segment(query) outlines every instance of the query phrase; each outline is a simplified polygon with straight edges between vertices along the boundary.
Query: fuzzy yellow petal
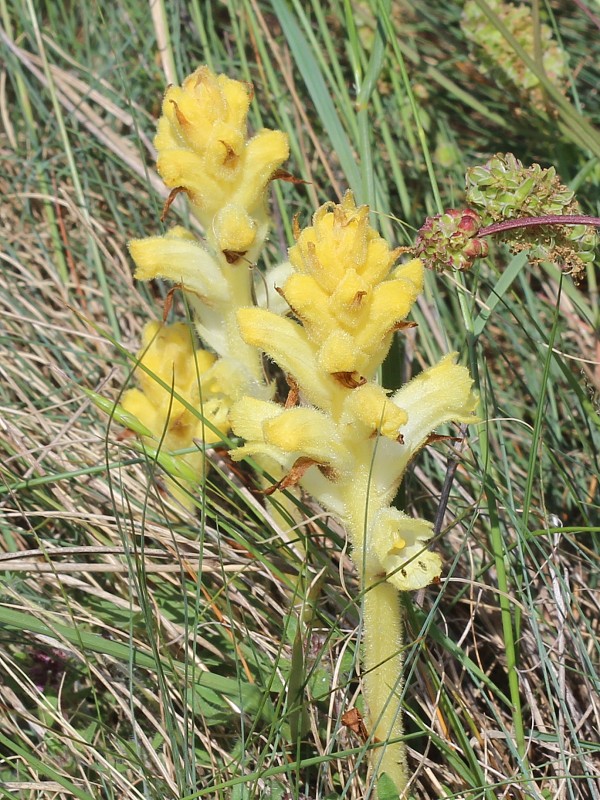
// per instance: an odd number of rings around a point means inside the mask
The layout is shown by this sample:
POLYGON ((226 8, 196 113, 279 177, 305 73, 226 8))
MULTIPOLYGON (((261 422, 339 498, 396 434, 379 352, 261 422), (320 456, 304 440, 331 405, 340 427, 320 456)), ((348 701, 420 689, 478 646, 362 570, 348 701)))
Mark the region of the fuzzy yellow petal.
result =
POLYGON ((272 402, 245 396, 233 405, 229 417, 232 430, 237 435, 248 441, 259 442, 264 442, 264 426, 268 421, 278 417, 283 411, 283 407, 272 402))
POLYGON ((393 397, 394 404, 408 412, 408 420, 402 431, 406 447, 414 452, 420 448, 432 431, 442 424, 449 421, 470 423, 478 421, 474 414, 479 398, 472 390, 473 381, 467 368, 455 364, 456 352, 446 356, 435 366, 423 372, 395 393, 393 397))
POLYGON ((313 339, 317 340, 331 331, 335 323, 325 311, 329 297, 312 275, 294 273, 290 276, 283 289, 284 296, 292 309, 302 321, 307 328, 307 332, 313 339))
POLYGON ((402 427, 406 424, 408 417, 407 413, 395 405, 381 386, 372 383, 368 383, 353 390, 345 401, 342 422, 350 423, 353 419, 365 425, 372 432, 379 431, 383 436, 396 441, 402 432, 402 427))
POLYGON ((244 158, 244 176, 239 189, 238 200, 250 210, 263 201, 266 188, 273 174, 289 156, 289 141, 287 135, 281 131, 262 129, 247 143, 244 158))
POLYGON ((401 279, 409 281, 413 284, 415 292, 417 296, 423 291, 425 270, 421 259, 413 259, 408 262, 397 266, 392 272, 390 277, 393 279, 401 279))
POLYGON ((140 422, 155 436, 155 431, 159 431, 164 422, 161 411, 156 406, 142 390, 134 388, 126 391, 123 395, 121 403, 126 412, 132 415, 140 422))
POLYGON ((407 316, 416 300, 418 293, 413 283, 406 280, 391 280, 379 284, 372 292, 368 318, 357 332, 356 337, 357 345, 370 352, 378 351, 384 338, 393 331, 395 325, 407 316))
POLYGON ((271 420, 277 419, 284 411, 283 407, 272 402, 246 396, 233 405, 229 416, 229 420, 233 433, 243 438, 245 442, 243 446, 229 452, 233 460, 238 461, 250 456, 258 456, 263 460, 273 462, 287 471, 291 468, 294 462, 294 454, 279 447, 275 444, 265 441, 265 428, 271 420))
POLYGON ((221 183, 221 176, 208 172, 204 168, 204 161, 191 151, 182 148, 159 151, 157 158, 157 169, 166 186, 170 188, 182 187, 187 190, 189 198, 197 213, 203 210, 213 213, 226 200, 228 186, 221 183))
POLYGON ((362 320, 371 290, 369 283, 353 269, 348 269, 330 297, 328 303, 332 313, 336 315, 340 321, 351 327, 355 327, 362 320))
POLYGON ((221 208, 215 216, 213 224, 213 231, 219 250, 231 251, 245 253, 253 246, 256 236, 257 224, 239 203, 229 203, 221 208))
POLYGON ((367 558, 377 558, 390 583, 402 591, 413 591, 425 587, 440 577, 441 570, 441 560, 438 555, 427 550, 426 542, 433 536, 433 525, 423 520, 411 518, 396 509, 388 508, 381 511, 377 514, 369 531, 366 544, 367 558))
POLYGON ((227 286, 219 266, 209 252, 197 241, 180 235, 179 231, 170 235, 133 240, 129 244, 131 255, 136 264, 135 277, 140 280, 148 280, 160 278, 183 284, 186 289, 195 293, 209 304, 226 302, 229 296, 227 286))
POLYGON ((237 315, 240 331, 243 339, 249 344, 262 350, 268 355, 286 372, 291 375, 302 388, 309 400, 318 406, 327 408, 331 400, 332 380, 322 373, 318 368, 314 352, 301 326, 291 320, 283 318, 265 310, 256 308, 241 308, 237 315))
POLYGON ((311 408, 299 407, 285 410, 278 416, 264 423, 265 440, 282 450, 310 458, 320 463, 345 463, 349 457, 348 451, 341 441, 337 427, 328 415, 311 408))
POLYGON ((357 347, 355 340, 349 333, 338 329, 328 336, 319 350, 318 359, 319 368, 330 374, 345 372, 351 373, 356 372, 360 373, 367 363, 367 355, 357 347))

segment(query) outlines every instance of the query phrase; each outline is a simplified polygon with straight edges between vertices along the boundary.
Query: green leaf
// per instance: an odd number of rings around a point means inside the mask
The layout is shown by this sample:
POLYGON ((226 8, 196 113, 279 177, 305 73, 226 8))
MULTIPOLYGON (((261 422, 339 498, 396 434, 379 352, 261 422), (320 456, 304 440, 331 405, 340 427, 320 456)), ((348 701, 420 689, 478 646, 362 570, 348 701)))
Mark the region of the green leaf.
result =
POLYGON ((377 784, 377 792, 378 800, 399 800, 399 795, 398 790, 393 781, 385 772, 380 777, 377 784))
POLYGON ((291 54, 295 60, 324 128, 328 133, 333 149, 337 156, 344 171, 348 184, 360 201, 361 178, 357 165, 357 158, 342 124, 324 79, 320 66, 315 58, 307 40, 299 26, 296 18, 290 10, 288 3, 281 0, 274 0, 273 7, 289 45, 291 54))
POLYGON ((83 386, 77 387, 85 393, 97 408, 105 413, 115 420, 121 425, 143 436, 154 438, 154 435, 138 420, 136 416, 127 411, 119 404, 83 386))

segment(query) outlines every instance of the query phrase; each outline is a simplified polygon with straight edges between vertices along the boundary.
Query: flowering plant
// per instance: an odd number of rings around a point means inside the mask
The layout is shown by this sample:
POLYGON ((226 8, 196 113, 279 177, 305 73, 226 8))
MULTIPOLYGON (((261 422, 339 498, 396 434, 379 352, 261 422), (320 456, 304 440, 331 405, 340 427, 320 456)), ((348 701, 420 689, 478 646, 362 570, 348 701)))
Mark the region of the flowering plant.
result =
MULTIPOLYGON (((282 476, 269 491, 299 486, 338 518, 345 527, 364 592, 364 641, 365 693, 369 711, 371 737, 386 744, 374 751, 377 775, 387 774, 400 792, 408 783, 402 721, 397 701, 402 669, 402 622, 398 591, 416 590, 440 579, 441 557, 428 549, 434 528, 428 521, 412 518, 391 505, 409 462, 428 441, 435 428, 449 421, 472 423, 477 400, 467 368, 457 365, 453 352, 391 395, 375 378, 396 332, 413 323, 405 321, 423 287, 424 267, 420 259, 397 263, 402 251, 392 249, 370 225, 368 206, 357 206, 349 191, 340 204, 327 203, 315 212, 312 225, 302 230, 295 224, 295 244, 289 249, 289 260, 267 277, 267 287, 277 287, 280 301, 261 308, 251 301, 256 292, 248 265, 257 259, 268 231, 265 192, 287 154, 287 140, 281 132, 263 130, 248 140, 245 123, 252 89, 203 68, 166 93, 156 139, 159 171, 172 192, 184 191, 205 231, 205 242, 179 226, 164 235, 130 243, 139 279, 167 278, 180 287, 193 314, 199 336, 214 353, 195 347, 185 326, 151 323, 145 328, 139 387, 126 393, 123 405, 157 438, 163 430, 165 448, 188 448, 199 440, 208 443, 231 428, 244 442, 232 455, 237 461, 252 455, 271 475, 282 476), (286 404, 276 403, 260 366, 264 353, 287 374, 290 390, 286 404)), ((186 454, 187 464, 202 473, 201 454, 186 454)))

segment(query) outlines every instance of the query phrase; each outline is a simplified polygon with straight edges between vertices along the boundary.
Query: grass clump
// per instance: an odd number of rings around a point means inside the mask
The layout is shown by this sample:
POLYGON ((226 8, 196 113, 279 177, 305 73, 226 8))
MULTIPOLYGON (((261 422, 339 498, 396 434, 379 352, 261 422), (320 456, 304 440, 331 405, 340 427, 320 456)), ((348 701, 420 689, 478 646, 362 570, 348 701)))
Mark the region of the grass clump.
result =
MULTIPOLYGON (((330 4, 262 3, 190 4, 181 17, 159 4, 153 13, 127 0, 106 7, 0 2, 3 226, 0 335, 1 411, 0 779, 4 795, 17 798, 368 797, 374 790, 362 729, 342 724, 350 708, 362 709, 358 641, 361 618, 358 585, 339 525, 304 495, 297 500, 301 512, 256 494, 253 472, 231 462, 222 447, 206 453, 211 466, 189 512, 172 503, 155 452, 132 452, 117 420, 108 424, 79 386, 117 400, 129 388, 144 324, 165 309, 166 287, 134 284, 126 242, 158 230, 165 192, 155 171, 151 140, 165 83, 176 83, 202 63, 256 87, 250 128, 279 128, 290 136, 290 172, 311 183, 276 182, 272 188, 273 228, 265 250, 265 266, 278 265, 291 242, 295 213, 307 220, 318 205, 352 190, 388 241, 409 247, 426 217, 463 205, 464 172, 504 150, 524 163, 553 167, 587 214, 598 215, 597 38, 592 20, 572 8, 539 10, 569 59, 569 90, 554 97, 538 60, 521 53, 497 27, 555 105, 545 117, 535 102, 507 95, 464 41, 460 4, 330 4)), ((383 386, 396 388, 455 346, 478 384, 483 423, 460 443, 432 445, 412 464, 398 503, 412 515, 435 520, 445 567, 442 583, 405 599, 405 715, 412 798, 593 797, 598 793, 598 490, 599 462, 598 293, 595 266, 587 262, 578 287, 547 261, 535 265, 492 244, 489 257, 467 275, 428 276, 413 317, 420 324, 393 347, 383 369, 383 386)), ((176 294, 168 321, 185 320, 189 312, 176 294)), ((183 226, 191 224, 182 202, 170 212, 183 226)))

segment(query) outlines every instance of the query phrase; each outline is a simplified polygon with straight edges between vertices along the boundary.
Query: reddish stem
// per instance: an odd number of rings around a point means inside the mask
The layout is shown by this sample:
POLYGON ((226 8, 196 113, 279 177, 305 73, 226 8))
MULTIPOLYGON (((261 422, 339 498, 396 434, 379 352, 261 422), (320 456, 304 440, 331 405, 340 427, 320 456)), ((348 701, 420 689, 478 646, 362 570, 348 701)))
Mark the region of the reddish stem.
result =
POLYGON ((505 231, 520 228, 559 224, 564 225, 584 225, 600 227, 600 217, 595 217, 583 215, 547 215, 549 216, 532 217, 528 217, 506 220, 489 225, 482 228, 478 231, 477 236, 479 238, 505 231))

